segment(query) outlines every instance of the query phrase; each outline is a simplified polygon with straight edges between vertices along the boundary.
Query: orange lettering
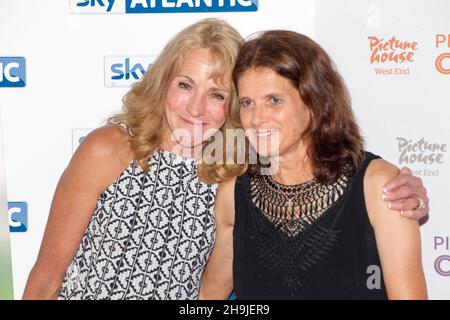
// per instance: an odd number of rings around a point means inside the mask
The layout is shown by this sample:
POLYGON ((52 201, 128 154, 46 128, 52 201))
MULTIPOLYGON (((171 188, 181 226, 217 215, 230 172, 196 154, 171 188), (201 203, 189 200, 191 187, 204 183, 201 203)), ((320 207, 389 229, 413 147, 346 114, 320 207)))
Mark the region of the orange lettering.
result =
POLYGON ((446 59, 450 59, 450 53, 443 53, 437 57, 435 64, 437 71, 443 74, 450 74, 450 68, 445 68, 443 65, 443 61, 446 59))
MULTIPOLYGON (((446 36, 443 34, 437 34, 436 37, 436 48, 439 48, 439 44, 445 43, 446 39, 446 36)), ((450 37, 448 37, 448 41, 449 41, 448 45, 450 48, 450 37)))

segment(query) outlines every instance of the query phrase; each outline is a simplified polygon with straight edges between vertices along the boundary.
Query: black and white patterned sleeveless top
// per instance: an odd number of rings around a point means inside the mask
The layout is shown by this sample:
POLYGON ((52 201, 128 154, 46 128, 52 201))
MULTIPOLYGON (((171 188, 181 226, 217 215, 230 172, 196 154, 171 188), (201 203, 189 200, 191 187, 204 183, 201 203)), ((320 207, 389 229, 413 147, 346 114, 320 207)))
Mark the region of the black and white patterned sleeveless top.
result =
POLYGON ((201 276, 214 244, 215 238, 215 222, 213 210, 217 185, 207 185, 201 182, 197 175, 197 167, 195 159, 183 158, 173 153, 157 149, 149 161, 150 169, 148 174, 132 162, 124 172, 101 195, 75 257, 67 269, 59 294, 59 299, 198 299, 201 276))

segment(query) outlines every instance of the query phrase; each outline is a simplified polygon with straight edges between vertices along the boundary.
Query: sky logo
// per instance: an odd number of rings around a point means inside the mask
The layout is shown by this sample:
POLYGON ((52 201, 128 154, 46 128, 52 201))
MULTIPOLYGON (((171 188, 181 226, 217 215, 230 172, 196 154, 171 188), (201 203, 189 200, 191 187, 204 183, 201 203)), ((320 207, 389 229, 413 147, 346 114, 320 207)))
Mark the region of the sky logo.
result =
POLYGON ((152 13, 178 13, 201 12, 249 12, 258 10, 258 0, 70 0, 70 12, 80 14, 99 14, 122 13, 129 14, 152 13))
POLYGON ((82 143, 85 138, 93 129, 73 129, 72 132, 72 153, 76 153, 75 152, 81 143, 82 143))
POLYGON ((9 218, 10 232, 18 233, 19 232, 26 232, 28 229, 28 206, 26 202, 8 202, 8 212, 9 218))
POLYGON ((70 12, 77 14, 100 14, 121 13, 125 13, 125 0, 70 0, 70 12))
POLYGON ((25 74, 25 57, 0 57, 0 87, 25 87, 26 83, 25 74))
POLYGON ((104 58, 105 80, 105 87, 129 87, 133 83, 141 79, 147 69, 154 62, 154 57, 150 56, 107 56, 104 58))

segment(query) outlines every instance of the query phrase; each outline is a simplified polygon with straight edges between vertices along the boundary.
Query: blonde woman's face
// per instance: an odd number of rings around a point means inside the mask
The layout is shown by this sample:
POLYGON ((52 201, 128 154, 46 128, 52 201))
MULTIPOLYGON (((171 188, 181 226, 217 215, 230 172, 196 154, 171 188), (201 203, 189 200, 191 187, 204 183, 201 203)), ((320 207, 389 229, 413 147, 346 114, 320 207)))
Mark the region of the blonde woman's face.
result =
POLYGON ((205 49, 192 49, 185 55, 183 65, 179 71, 175 74, 168 88, 165 110, 167 121, 173 137, 177 143, 187 148, 191 148, 199 145, 210 137, 222 127, 226 119, 231 87, 231 80, 227 83, 217 83, 210 77, 211 69, 211 58, 209 50, 205 49))

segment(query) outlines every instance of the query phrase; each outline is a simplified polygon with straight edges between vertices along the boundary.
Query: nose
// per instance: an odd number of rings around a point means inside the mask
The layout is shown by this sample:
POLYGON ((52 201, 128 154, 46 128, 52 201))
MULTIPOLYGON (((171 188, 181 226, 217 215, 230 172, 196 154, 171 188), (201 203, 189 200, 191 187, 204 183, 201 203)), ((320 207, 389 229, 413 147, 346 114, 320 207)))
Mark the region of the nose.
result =
POLYGON ((206 93, 196 92, 195 94, 189 102, 188 107, 187 105, 187 110, 190 115, 195 118, 199 117, 205 114, 207 101, 207 95, 206 93))
POLYGON ((256 104, 254 108, 252 109, 251 118, 251 125, 254 127, 258 127, 268 121, 267 109, 266 111, 263 105, 256 104))

